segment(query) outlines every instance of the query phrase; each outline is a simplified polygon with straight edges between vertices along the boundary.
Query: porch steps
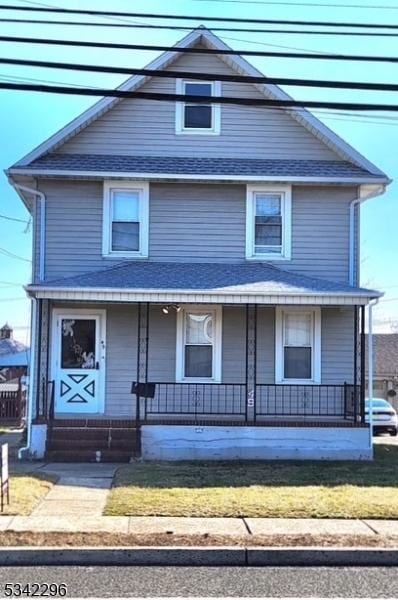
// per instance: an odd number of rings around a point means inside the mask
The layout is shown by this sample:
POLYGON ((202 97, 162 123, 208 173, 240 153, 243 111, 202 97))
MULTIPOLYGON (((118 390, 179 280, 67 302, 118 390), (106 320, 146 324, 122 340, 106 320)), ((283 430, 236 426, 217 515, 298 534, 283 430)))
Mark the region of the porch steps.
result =
POLYGON ((99 421, 89 420, 69 421, 55 421, 49 426, 46 448, 46 459, 55 462, 129 462, 131 458, 140 457, 140 429, 135 422, 109 420, 99 421))

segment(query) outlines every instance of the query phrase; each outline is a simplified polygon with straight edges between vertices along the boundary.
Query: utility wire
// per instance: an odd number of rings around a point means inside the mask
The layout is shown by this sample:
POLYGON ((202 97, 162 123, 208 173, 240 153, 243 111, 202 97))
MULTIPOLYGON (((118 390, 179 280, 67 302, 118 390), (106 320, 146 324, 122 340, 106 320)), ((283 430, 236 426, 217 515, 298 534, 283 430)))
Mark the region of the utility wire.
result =
POLYGON ((244 2, 241 0, 193 0, 201 2, 202 1, 216 3, 229 3, 248 4, 263 5, 267 6, 272 5, 280 5, 290 7, 300 7, 305 6, 321 8, 325 7, 338 8, 358 8, 362 10, 365 9, 390 10, 398 10, 398 6, 386 5, 348 4, 338 4, 311 2, 288 2, 269 0, 244 0, 244 2))
MULTIPOLYGON (((193 27, 187 26, 161 25, 150 24, 116 23, 69 21, 54 21, 52 20, 1 18, 0 23, 44 24, 50 25, 100 27, 143 29, 191 31, 193 27)), ((338 36, 381 37, 394 38, 398 36, 398 31, 394 33, 376 32, 340 31, 303 30, 279 29, 238 28, 232 27, 211 27, 211 31, 217 31, 253 33, 282 34, 305 35, 338 36)))
POLYGON ((31 260, 25 258, 15 254, 3 248, 0 248, 0 253, 8 257, 13 258, 24 261, 25 262, 31 262, 31 260))
POLYGON ((178 53, 206 54, 259 56, 263 56, 275 58, 306 58, 316 60, 360 61, 365 62, 387 62, 398 63, 398 57, 388 56, 357 55, 337 54, 334 53, 326 54, 297 53, 242 50, 237 50, 186 48, 174 47, 159 45, 151 45, 131 44, 104 42, 91 42, 91 41, 28 37, 14 36, 0 36, 0 42, 13 42, 25 44, 32 44, 99 48, 120 49, 154 51, 168 51, 178 53))
POLYGON ((193 79, 201 81, 221 81, 225 82, 254 84, 258 83, 305 87, 383 91, 398 91, 398 84, 386 83, 358 82, 352 82, 289 78, 222 74, 212 74, 188 71, 179 71, 156 69, 90 65, 78 63, 69 63, 53 61, 43 61, 22 59, 4 58, 0 58, 0 64, 6 64, 22 66, 29 66, 43 68, 50 68, 73 71, 77 71, 101 73, 137 75, 165 78, 173 78, 193 79))
MULTIPOLYGON (((348 112, 325 109, 321 110, 314 109, 311 111, 319 117, 332 120, 336 120, 354 123, 363 123, 398 126, 398 117, 383 115, 374 115, 376 114, 367 115, 362 113, 358 114, 348 112), (346 116, 350 118, 343 118, 346 116)), ((20 80, 41 83, 53 83, 67 86, 72 85, 78 88, 85 87, 81 84, 70 84, 64 81, 43 79, 12 76, 7 75, 4 73, 0 73, 0 79, 7 81, 16 81, 20 80)), ((298 114, 302 113, 302 109, 297 109, 293 111, 298 114)), ((280 111, 284 109, 276 109, 280 111)))
POLYGON ((27 220, 20 219, 18 218, 10 217, 6 215, 0 214, 0 218, 7 220, 16 222, 23 223, 27 225, 29 221, 27 220))
POLYGON ((73 95, 96 96, 119 98, 129 98, 159 101, 175 101, 198 104, 198 99, 201 104, 230 104, 247 106, 268 107, 273 108, 278 107, 339 108, 352 111, 387 111, 398 112, 398 104, 366 103, 318 101, 276 100, 238 97, 216 96, 200 96, 177 94, 128 91, 119 89, 89 88, 75 88, 67 86, 53 86, 38 84, 28 84, 4 82, 0 82, 0 89, 4 89, 16 91, 27 91, 73 95))
POLYGON ((266 19, 210 16, 202 15, 159 14, 157 13, 141 13, 118 11, 104 11, 89 9, 77 9, 40 7, 0 4, 0 10, 9 10, 25 12, 32 12, 66 14, 73 14, 95 16, 127 17, 140 18, 144 18, 172 20, 193 20, 217 22, 247 23, 260 24, 295 25, 338 27, 349 27, 377 29, 398 29, 398 24, 382 23, 367 23, 331 21, 294 20, 278 19, 266 19))

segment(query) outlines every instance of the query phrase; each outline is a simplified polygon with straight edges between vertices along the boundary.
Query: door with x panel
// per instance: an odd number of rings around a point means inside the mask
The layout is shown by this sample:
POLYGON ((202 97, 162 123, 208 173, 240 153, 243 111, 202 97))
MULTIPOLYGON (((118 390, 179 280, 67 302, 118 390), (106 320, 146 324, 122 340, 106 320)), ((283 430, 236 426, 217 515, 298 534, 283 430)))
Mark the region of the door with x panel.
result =
POLYGON ((57 311, 54 315, 54 326, 53 365, 55 393, 55 412, 58 413, 99 414, 104 412, 105 344, 105 311, 90 311, 76 310, 65 312, 57 311))

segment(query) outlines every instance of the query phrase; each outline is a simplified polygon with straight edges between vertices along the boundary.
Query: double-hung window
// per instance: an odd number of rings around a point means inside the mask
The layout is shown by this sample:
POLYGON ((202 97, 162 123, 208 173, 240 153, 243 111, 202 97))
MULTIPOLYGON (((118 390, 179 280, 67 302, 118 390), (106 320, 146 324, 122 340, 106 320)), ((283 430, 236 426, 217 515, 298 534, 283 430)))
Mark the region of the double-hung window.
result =
POLYGON ((193 97, 195 99, 188 102, 176 102, 176 133, 207 134, 220 134, 220 105, 203 102, 202 97, 221 96, 221 88, 219 82, 209 81, 194 81, 177 79, 176 94, 193 97))
POLYGON ((191 308, 187 307, 180 310, 177 314, 177 352, 176 369, 177 381, 205 381, 213 382, 220 381, 221 373, 221 308, 195 307, 191 308))
POLYGON ((320 308, 311 309, 299 308, 283 309, 277 308, 276 317, 276 383, 298 383, 302 382, 319 383, 321 376, 321 337, 320 308))
POLYGON ((246 258, 264 260, 290 259, 291 255, 291 191, 290 186, 273 187, 261 186, 248 186, 247 191, 246 234, 246 258))
POLYGON ((103 222, 103 254, 130 257, 148 257, 148 198, 149 188, 147 183, 141 183, 137 185, 123 181, 124 182, 104 182, 103 222))

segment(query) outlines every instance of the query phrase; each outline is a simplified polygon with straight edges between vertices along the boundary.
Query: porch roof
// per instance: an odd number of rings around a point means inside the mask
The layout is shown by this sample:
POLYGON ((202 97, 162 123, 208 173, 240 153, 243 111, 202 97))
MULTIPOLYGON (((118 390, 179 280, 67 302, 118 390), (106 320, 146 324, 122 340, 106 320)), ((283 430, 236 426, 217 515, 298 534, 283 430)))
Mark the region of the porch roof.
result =
POLYGON ((354 287, 341 283, 315 278, 285 270, 266 263, 242 263, 236 264, 214 263, 179 263, 130 261, 103 270, 55 280, 51 282, 31 285, 26 288, 31 295, 41 298, 84 300, 125 301, 236 303, 284 304, 366 304, 369 300, 383 295, 377 291, 354 287))
POLYGON ((297 181, 371 183, 388 182, 388 178, 382 174, 375 174, 350 162, 342 160, 321 160, 273 159, 165 156, 96 155, 96 154, 54 154, 43 156, 24 167, 15 166, 9 169, 9 174, 29 174, 47 176, 61 176, 70 177, 83 176, 92 178, 121 177, 156 179, 194 179, 261 180, 265 179, 297 181))

